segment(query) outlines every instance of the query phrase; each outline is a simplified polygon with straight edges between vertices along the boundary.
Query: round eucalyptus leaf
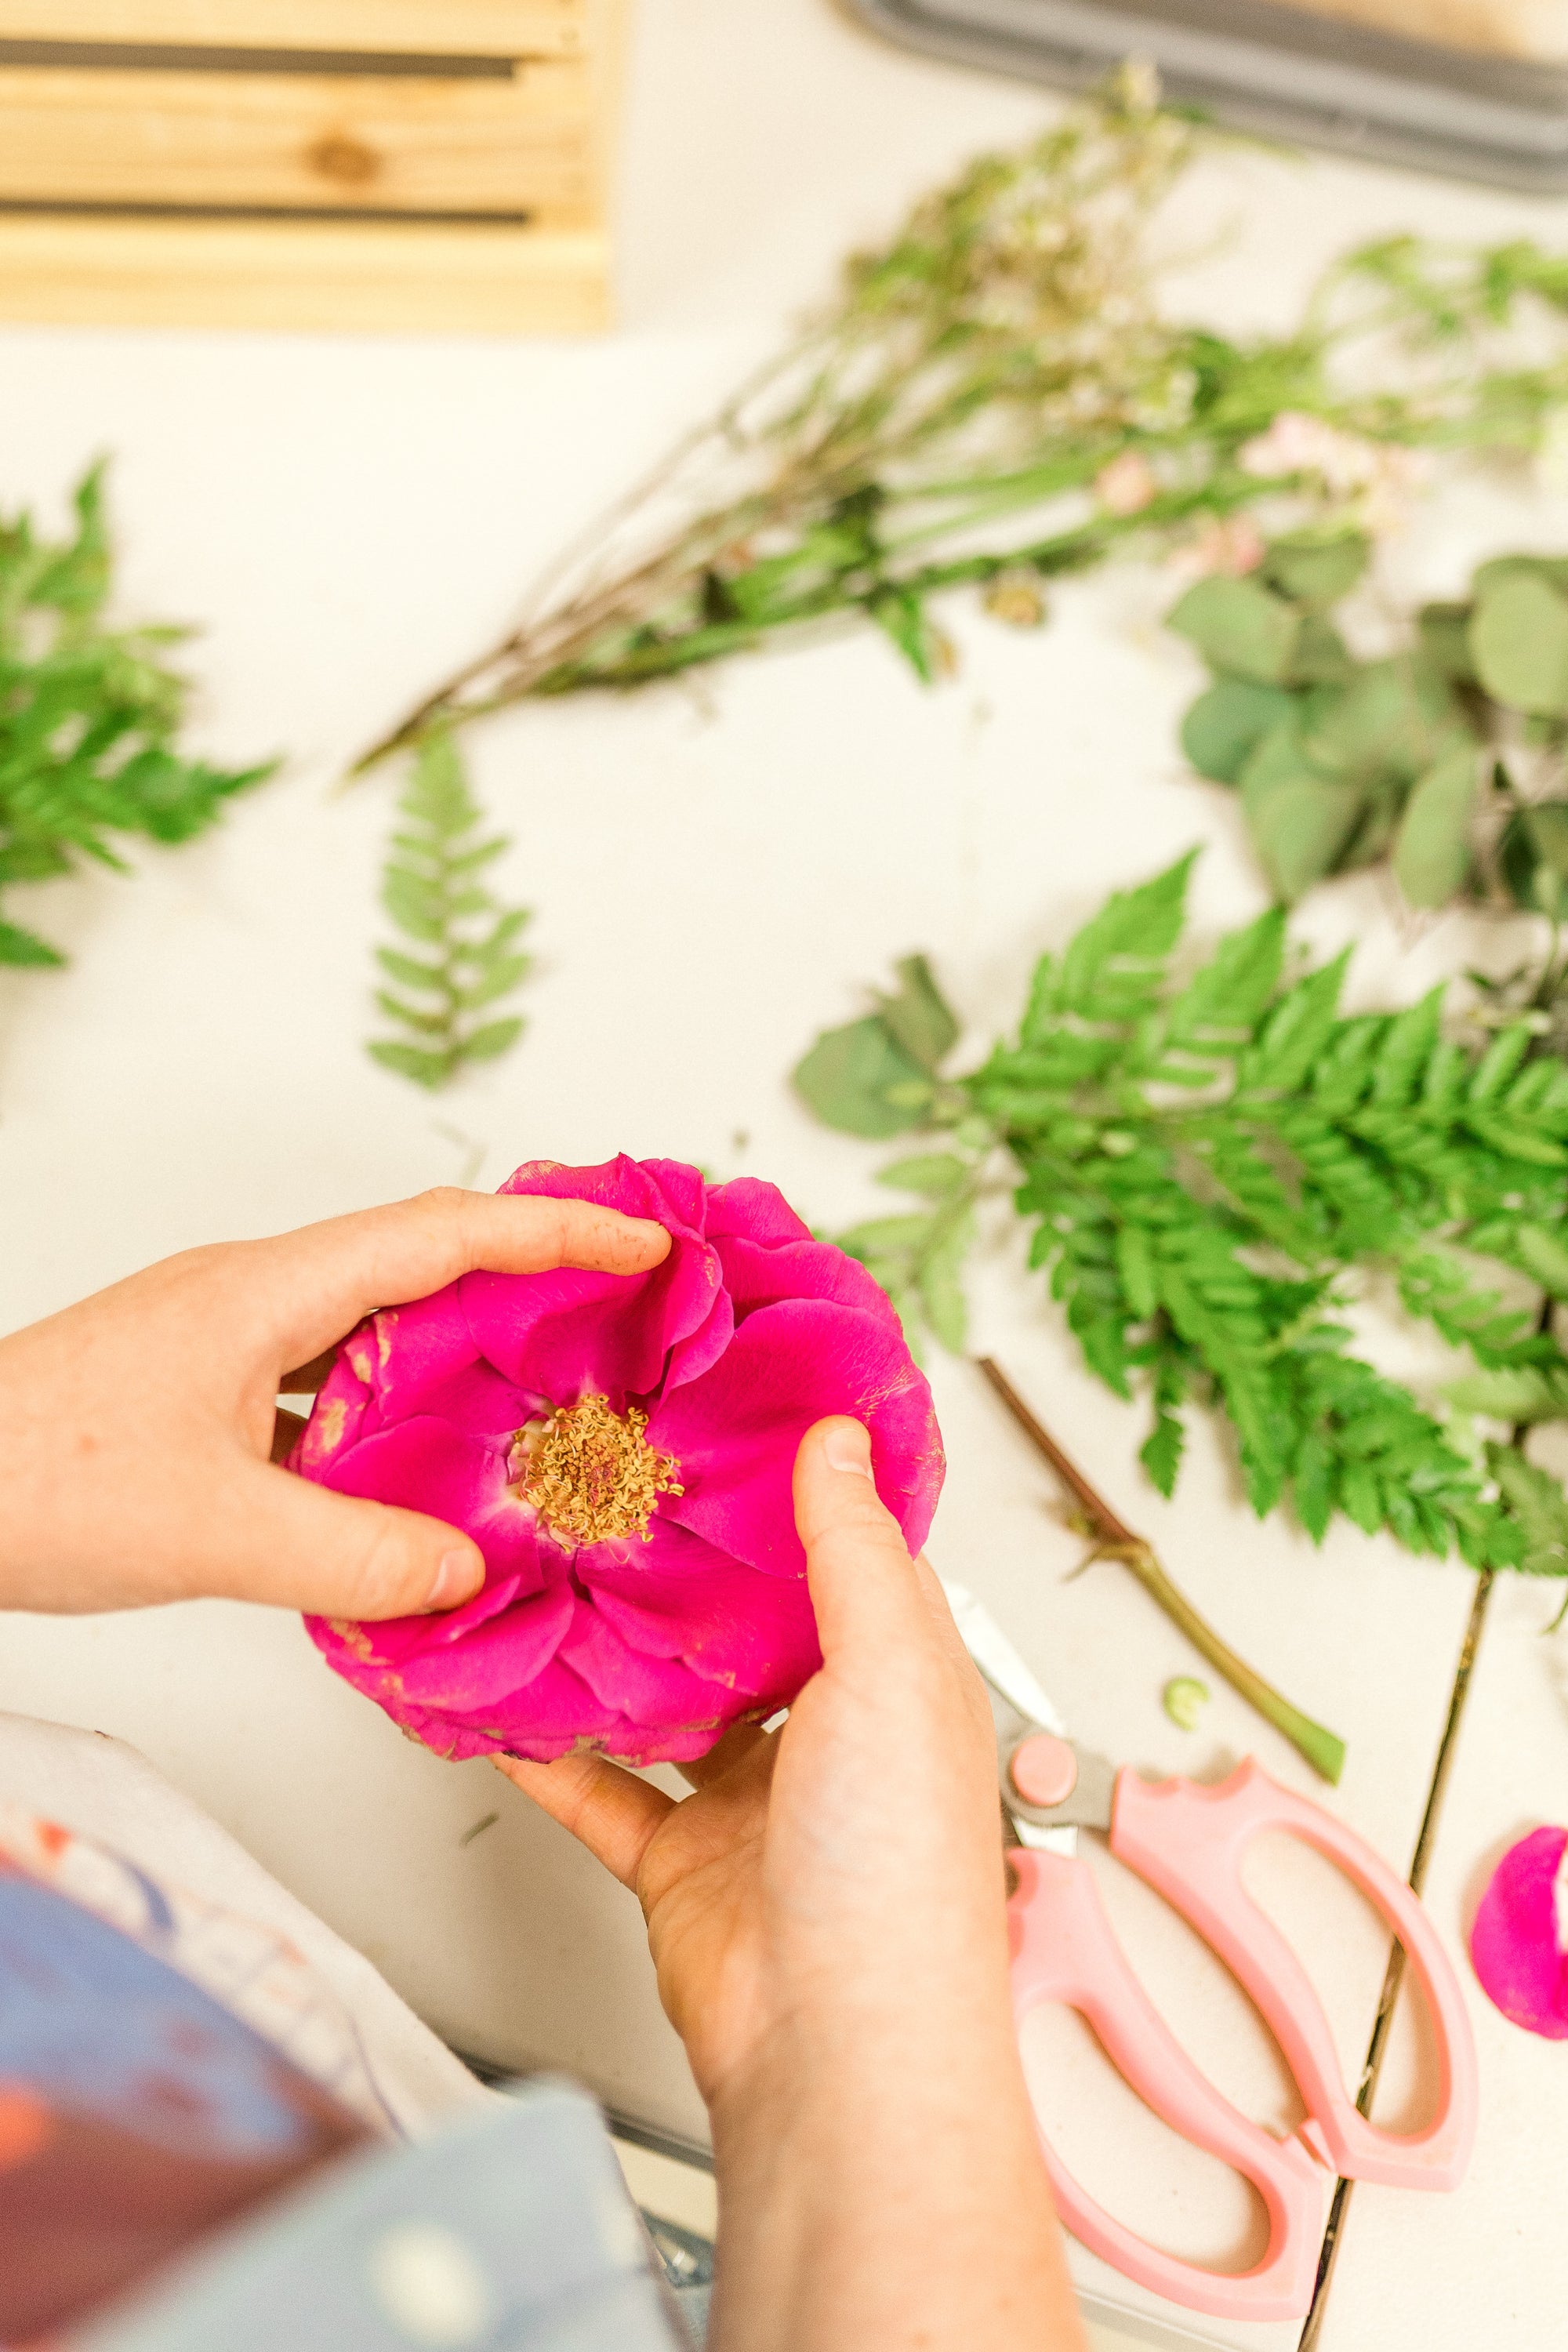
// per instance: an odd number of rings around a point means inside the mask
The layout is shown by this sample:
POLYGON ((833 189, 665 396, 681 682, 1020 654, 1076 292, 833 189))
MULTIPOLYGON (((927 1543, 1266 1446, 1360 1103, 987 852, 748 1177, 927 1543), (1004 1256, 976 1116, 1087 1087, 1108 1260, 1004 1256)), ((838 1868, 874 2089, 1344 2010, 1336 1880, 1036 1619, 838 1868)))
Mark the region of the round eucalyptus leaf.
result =
POLYGON ((1181 740, 1186 757, 1200 774, 1221 783, 1235 784, 1253 751, 1271 730, 1292 714, 1293 698, 1288 689, 1238 677, 1222 677, 1190 707, 1182 724, 1181 740))
POLYGON ((1490 584, 1480 596, 1469 630, 1469 645, 1477 673, 1487 692, 1505 706, 1532 714, 1568 714, 1568 601, 1539 575, 1509 572, 1490 584))
POLYGON ((1303 614, 1254 577, 1234 578, 1218 574, 1199 582, 1182 597, 1169 616, 1169 626, 1190 639, 1214 669, 1221 673, 1268 684, 1282 684, 1289 674, 1302 629, 1303 614))
POLYGON ((1244 805, 1253 840, 1272 887, 1280 899, 1292 903, 1315 883, 1334 871, 1361 819, 1365 800, 1360 787, 1304 776, 1243 790, 1244 805))
POLYGON ((1396 880, 1407 903, 1413 908, 1434 908, 1446 905, 1462 890, 1472 866, 1470 826, 1478 789, 1478 757, 1476 749, 1462 747, 1446 755, 1416 783, 1408 799, 1394 844, 1393 863, 1396 880))

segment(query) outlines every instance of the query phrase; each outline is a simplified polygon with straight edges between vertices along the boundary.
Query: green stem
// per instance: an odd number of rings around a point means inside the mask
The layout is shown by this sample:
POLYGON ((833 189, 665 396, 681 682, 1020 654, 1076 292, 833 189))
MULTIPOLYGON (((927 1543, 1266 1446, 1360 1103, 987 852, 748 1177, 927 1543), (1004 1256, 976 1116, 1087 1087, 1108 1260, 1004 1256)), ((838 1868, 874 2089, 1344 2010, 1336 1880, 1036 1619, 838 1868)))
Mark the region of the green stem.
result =
POLYGON ((1072 1495, 1096 1540, 1098 1555, 1121 1560, 1216 1672, 1294 1746, 1319 1774, 1331 1784, 1339 1783, 1346 1754, 1343 1741, 1299 1710, 1234 1652, 1192 1605, 1164 1570, 1150 1545, 1129 1529, 1043 1427, 992 1358, 983 1358, 977 1366, 1009 1412, 1072 1495))

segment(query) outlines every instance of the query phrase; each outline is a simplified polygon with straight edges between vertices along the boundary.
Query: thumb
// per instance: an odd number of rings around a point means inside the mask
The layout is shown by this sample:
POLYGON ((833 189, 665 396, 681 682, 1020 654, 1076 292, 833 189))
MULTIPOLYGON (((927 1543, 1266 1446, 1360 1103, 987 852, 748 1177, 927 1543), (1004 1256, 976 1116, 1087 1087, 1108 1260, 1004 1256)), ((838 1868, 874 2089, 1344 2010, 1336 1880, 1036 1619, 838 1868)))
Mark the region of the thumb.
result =
POLYGON ((438 1518, 356 1497, 341 1496, 279 1469, 255 1465, 225 1519, 234 1531, 210 1570, 209 1590, 331 1617, 374 1620, 455 1608, 479 1591, 486 1574, 482 1554, 472 1539, 438 1518))
POLYGON ((797 1454, 793 1485, 796 1527, 806 1553, 808 1580, 824 1655, 906 1640, 924 1627, 925 1606, 913 1562, 898 1524, 879 1496, 873 1477, 871 1440, 866 1429, 853 1419, 839 1417, 820 1422, 806 1433, 797 1454))

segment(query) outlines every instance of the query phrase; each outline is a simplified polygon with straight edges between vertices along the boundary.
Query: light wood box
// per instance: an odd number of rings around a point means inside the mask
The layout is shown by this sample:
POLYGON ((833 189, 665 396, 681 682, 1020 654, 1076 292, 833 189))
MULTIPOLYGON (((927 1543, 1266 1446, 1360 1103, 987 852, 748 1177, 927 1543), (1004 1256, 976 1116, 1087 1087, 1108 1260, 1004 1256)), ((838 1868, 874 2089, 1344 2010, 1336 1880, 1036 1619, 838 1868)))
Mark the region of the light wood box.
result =
POLYGON ((605 325, 610 308, 609 175, 629 0, 0 0, 0 318, 52 321, 444 331, 583 331, 605 325))

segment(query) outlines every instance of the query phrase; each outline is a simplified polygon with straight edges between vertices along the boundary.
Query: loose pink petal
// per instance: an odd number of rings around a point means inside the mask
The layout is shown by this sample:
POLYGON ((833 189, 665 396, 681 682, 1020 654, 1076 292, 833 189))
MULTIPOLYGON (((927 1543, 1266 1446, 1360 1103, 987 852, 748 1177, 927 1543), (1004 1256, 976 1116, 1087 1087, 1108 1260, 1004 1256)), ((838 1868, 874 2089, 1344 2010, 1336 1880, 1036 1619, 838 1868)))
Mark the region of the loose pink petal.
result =
POLYGON ((1471 1934, 1471 1955, 1478 1977, 1489 1998, 1510 2021, 1544 2038, 1568 2040, 1568 1965, 1560 1889, 1568 1830, 1543 1826, 1513 1845, 1499 1864, 1479 1906, 1471 1934))
POLYGON ((679 1460, 685 1494, 661 1503, 661 1513, 720 1549, 769 1575, 799 1576, 806 1565, 793 1516, 793 1467, 800 1439, 817 1420, 831 1414, 850 1414, 870 1429, 875 1483, 913 1551, 926 1539, 944 1465, 929 1389, 901 1340, 880 1318, 820 1300, 793 1300, 760 1308, 742 1322, 723 1359, 702 1380, 665 1397, 649 1419, 648 1442, 679 1460))

